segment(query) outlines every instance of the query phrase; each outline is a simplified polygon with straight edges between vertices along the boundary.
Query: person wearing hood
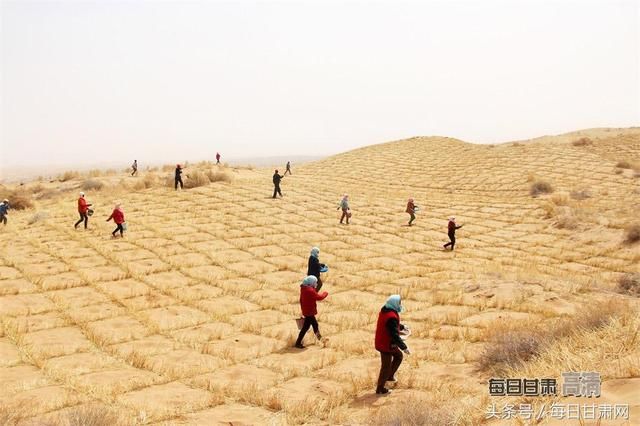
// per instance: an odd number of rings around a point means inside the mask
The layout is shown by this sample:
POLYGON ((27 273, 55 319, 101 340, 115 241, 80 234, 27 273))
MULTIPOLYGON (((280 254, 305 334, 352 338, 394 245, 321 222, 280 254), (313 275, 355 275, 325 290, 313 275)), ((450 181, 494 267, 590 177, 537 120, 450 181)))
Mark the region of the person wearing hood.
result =
POLYGON ((78 210, 80 218, 73 227, 77 229, 78 225, 84 221, 84 228, 87 229, 88 225, 88 213, 89 207, 93 205, 86 202, 86 201, 84 192, 80 192, 78 200, 78 210))
POLYGON ((307 276, 315 276, 317 279, 317 285, 316 290, 319 292, 323 284, 320 275, 321 273, 321 269, 327 265, 320 263, 319 259, 319 255, 320 249, 317 247, 313 247, 311 250, 308 262, 308 267, 307 276))
POLYGON ((349 198, 348 194, 344 194, 344 195, 339 205, 337 210, 343 209, 342 210, 342 215, 340 220, 340 224, 342 224, 344 219, 346 218, 346 222, 347 226, 349 223, 349 219, 351 216, 350 208, 349 203, 349 198))
POLYGON ((405 330, 405 326, 400 323, 400 318, 399 314, 403 309, 401 305, 401 299, 400 295, 392 295, 387 300, 380 312, 378 318, 375 337, 375 348, 380 353, 381 359, 381 366, 376 390, 376 394, 386 394, 390 392, 385 386, 387 381, 396 382, 395 374, 403 360, 403 352, 410 355, 410 351, 400 336, 400 331, 405 330))
POLYGON ((412 223, 415 219, 415 212, 417 208, 418 207, 414 204, 414 200, 413 198, 409 198, 407 203, 406 212, 406 213, 410 214, 410 219, 408 223, 408 226, 412 226, 412 223))
POLYGON ((281 179, 285 176, 279 175, 279 171, 276 169, 275 171, 272 179, 274 186, 273 198, 275 199, 277 194, 281 197, 283 196, 280 187, 280 185, 281 179))
POLYGON ((179 184, 181 189, 184 189, 183 184, 182 178, 181 177, 183 170, 182 171, 182 166, 179 164, 176 165, 175 174, 175 190, 177 190, 179 184))
POLYGON ((124 228, 123 224, 125 223, 124 213, 122 209, 120 204, 116 204, 114 209, 112 213, 106 221, 113 219, 116 224, 116 229, 112 233, 112 237, 115 238, 116 236, 116 232, 120 232, 121 239, 123 238, 124 228))
POLYGON ((4 199, 0 205, 0 222, 1 222, 5 225, 7 225, 7 219, 6 217, 8 213, 8 211, 10 207, 8 199, 4 199))
POLYGON ((455 243, 456 242, 455 233, 456 230, 461 228, 464 225, 456 225, 456 220, 453 216, 449 218, 448 227, 448 236, 450 240, 450 242, 443 245, 443 247, 446 251, 447 246, 451 246, 451 251, 455 250, 454 249, 455 243))
POLYGON ((328 295, 327 291, 318 294, 317 287, 318 279, 314 276, 310 275, 304 279, 300 287, 300 303, 302 314, 304 318, 304 322, 297 339, 295 345, 296 348, 304 349, 302 342, 304 337, 311 326, 317 338, 319 341, 322 337, 319 331, 318 323, 315 317, 317 314, 317 301, 324 300, 328 295))

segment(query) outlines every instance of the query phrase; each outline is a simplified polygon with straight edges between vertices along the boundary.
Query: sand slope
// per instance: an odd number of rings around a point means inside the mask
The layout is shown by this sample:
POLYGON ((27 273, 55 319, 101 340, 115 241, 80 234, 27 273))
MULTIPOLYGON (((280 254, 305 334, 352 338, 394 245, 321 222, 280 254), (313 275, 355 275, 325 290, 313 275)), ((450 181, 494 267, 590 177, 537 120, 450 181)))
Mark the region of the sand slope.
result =
MULTIPOLYGON (((271 170, 236 172, 233 183, 216 183, 179 193, 163 186, 135 192, 116 188, 87 194, 97 208, 88 231, 72 229, 76 218, 74 193, 61 201, 40 201, 36 209, 48 212, 48 220, 27 224, 33 212, 11 213, 9 226, 0 230, 5 245, 0 254, 0 403, 34 401, 30 415, 48 418, 95 401, 115 408, 124 416, 145 423, 202 424, 365 423, 372 413, 412 394, 430 398, 438 394, 469 408, 461 421, 480 422, 487 401, 487 372, 478 372, 475 363, 495 325, 525 321, 538 322, 583 312, 600 300, 638 300, 613 292, 621 274, 640 271, 640 245, 623 245, 624 229, 640 212, 640 180, 631 168, 616 173, 618 160, 640 161, 640 129, 598 129, 493 146, 475 145, 444 137, 418 138, 367 147, 296 168, 282 181, 283 199, 271 200, 271 170), (401 293, 407 310, 402 319, 413 327, 412 354, 401 368, 396 394, 382 399, 372 396, 378 363, 372 340, 376 316, 387 295, 401 293), (331 296, 319 304, 319 320, 326 342, 317 342, 309 332, 306 351, 290 349, 297 332, 293 319, 298 316, 298 284, 305 274, 308 252, 313 245, 321 247, 321 260, 330 265, 325 288, 331 296), (104 222, 115 199, 123 202, 130 230, 123 240, 108 239, 113 224, 104 222), (450 214, 466 226, 459 231, 456 252, 442 251, 450 214), (349 192, 354 215, 350 226, 338 226, 337 202, 344 192, 349 192), (411 195, 422 208, 414 227, 406 227, 405 204, 411 195), (554 194, 533 198, 528 193, 532 181, 546 180, 555 188, 554 194), (588 136, 592 144, 574 145, 573 140, 588 136), (573 199, 570 192, 588 194, 584 200, 573 199)), ((629 343, 618 352, 597 354, 587 347, 574 366, 560 363, 549 374, 587 366, 601 370, 610 396, 638 406, 638 395, 628 391, 624 380, 639 374, 632 360, 640 354, 639 342, 624 325, 610 329, 629 343)))

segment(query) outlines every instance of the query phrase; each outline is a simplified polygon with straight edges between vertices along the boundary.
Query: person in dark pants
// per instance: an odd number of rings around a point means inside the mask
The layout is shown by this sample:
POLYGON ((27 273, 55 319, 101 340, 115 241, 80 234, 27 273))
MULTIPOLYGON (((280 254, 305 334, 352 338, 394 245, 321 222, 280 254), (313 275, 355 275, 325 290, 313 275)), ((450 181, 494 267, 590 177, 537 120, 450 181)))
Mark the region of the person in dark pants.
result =
POLYGON ((5 198, 0 205, 0 222, 1 222, 5 225, 7 225, 7 219, 6 217, 8 213, 9 207, 10 209, 9 201, 5 198))
POLYGON ((292 174, 291 169, 291 165, 289 160, 286 165, 286 170, 283 176, 286 176, 288 172, 291 175, 292 174))
POLYGON ((319 341, 322 337, 319 331, 319 327, 315 317, 317 314, 317 301, 320 301, 324 299, 328 296, 327 292, 318 293, 317 288, 317 278, 314 276, 307 276, 303 281, 300 287, 300 302, 302 314, 304 318, 304 322, 297 339, 295 345, 296 348, 304 349, 302 342, 304 337, 311 326, 317 338, 319 341))
POLYGON ((456 230, 461 228, 464 225, 461 225, 457 226, 455 222, 455 217, 451 217, 449 218, 448 227, 448 236, 450 240, 450 242, 443 245, 443 246, 445 250, 448 246, 452 246, 451 247, 452 252, 454 250, 455 242, 456 242, 455 233, 456 230))
POLYGON ((348 194, 344 194, 344 195, 339 205, 337 210, 343 209, 342 210, 342 215, 340 219, 340 224, 342 224, 344 219, 346 218, 346 222, 347 226, 349 223, 349 219, 351 216, 350 208, 349 203, 349 199, 348 194))
POLYGON ((216 162, 217 160, 216 164, 220 164, 220 160, 221 156, 219 153, 220 152, 216 153, 216 162))
POLYGON ((316 277, 318 282, 316 290, 319 292, 323 284, 320 275, 321 273, 321 269, 327 265, 319 262, 319 254, 320 250, 318 247, 314 247, 311 249, 310 256, 308 262, 308 268, 307 275, 316 277))
POLYGON ((408 223, 408 226, 412 226, 412 223, 415 219, 415 212, 417 207, 414 203, 414 199, 409 197, 406 209, 406 213, 410 213, 410 219, 408 223))
POLYGON ((132 172, 131 176, 133 176, 137 174, 138 165, 137 164, 137 160, 134 160, 133 164, 132 165, 132 172))
POLYGON ((115 208, 109 218, 106 220, 107 222, 113 219, 116 225, 116 229, 112 233, 112 237, 115 238, 116 236, 116 232, 120 231, 120 236, 123 237, 124 229, 123 225, 125 222, 125 218, 120 204, 116 204, 115 208))
POLYGON ((84 192, 80 192, 80 196, 78 200, 78 210, 80 218, 73 227, 77 229, 78 225, 84 221, 84 228, 87 229, 88 225, 88 213, 89 207, 93 205, 86 202, 86 201, 84 192))
POLYGON ((385 387, 386 382, 396 382, 395 374, 403 360, 403 352, 407 354, 411 353, 407 346, 400 337, 400 331, 405 330, 405 326, 401 324, 399 314, 402 310, 400 295, 392 295, 387 300, 380 312, 378 318, 375 337, 375 348, 380 353, 381 359, 381 366, 376 390, 376 394, 386 394, 391 391, 385 387))
POLYGON ((175 190, 177 190, 179 184, 181 189, 183 189, 183 182, 181 177, 182 173, 182 168, 180 164, 178 164, 176 165, 175 174, 175 190))
POLYGON ((279 175, 278 169, 277 171, 276 169, 273 178, 274 190, 273 197, 271 197, 275 199, 277 193, 281 197, 283 196, 281 192, 280 186, 280 182, 283 177, 284 176, 279 175))

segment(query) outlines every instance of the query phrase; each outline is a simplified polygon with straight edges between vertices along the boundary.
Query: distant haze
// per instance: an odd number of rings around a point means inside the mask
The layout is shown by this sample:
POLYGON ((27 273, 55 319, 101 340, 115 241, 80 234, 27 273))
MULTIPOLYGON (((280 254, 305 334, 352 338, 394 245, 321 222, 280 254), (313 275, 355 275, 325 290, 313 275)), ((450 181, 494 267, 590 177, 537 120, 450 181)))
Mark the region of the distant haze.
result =
POLYGON ((145 164, 214 158, 218 150, 225 158, 323 156, 370 144, 419 135, 443 135, 486 144, 595 127, 626 127, 640 124, 640 1, 623 1, 297 1, 158 2, 146 1, 5 1, 1 2, 1 119, 0 170, 23 165, 129 164, 134 158, 145 164))

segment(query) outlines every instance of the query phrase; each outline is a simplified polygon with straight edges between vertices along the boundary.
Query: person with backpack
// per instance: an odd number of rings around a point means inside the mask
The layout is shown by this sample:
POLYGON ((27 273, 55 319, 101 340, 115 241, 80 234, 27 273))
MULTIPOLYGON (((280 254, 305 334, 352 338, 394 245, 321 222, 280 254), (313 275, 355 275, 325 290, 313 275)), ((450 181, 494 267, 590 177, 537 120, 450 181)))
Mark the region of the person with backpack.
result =
POLYGON ((178 186, 179 183, 181 190, 184 189, 183 182, 181 177, 183 170, 182 171, 182 166, 179 164, 176 165, 175 174, 175 190, 177 190, 178 186))
POLYGON ((80 218, 73 227, 77 229, 78 225, 84 221, 84 228, 87 229, 88 225, 88 219, 89 215, 88 214, 89 208, 92 204, 87 203, 85 197, 85 193, 80 191, 77 205, 78 203, 78 210, 80 218))
POLYGON ((132 172, 131 176, 133 176, 137 174, 138 167, 137 162, 137 160, 134 160, 134 161, 131 167, 132 167, 132 172))
POLYGON ((320 249, 317 247, 312 247, 308 261, 308 267, 307 276, 315 276, 317 279, 317 286, 316 290, 319 292, 323 284, 320 275, 322 269, 326 267, 326 264, 320 263, 319 259, 319 255, 320 249))
POLYGON ((318 294, 317 287, 318 279, 314 276, 310 275, 305 278, 300 286, 300 303, 302 314, 304 318, 304 322, 297 338, 295 345, 296 348, 302 349, 305 347, 302 343, 304 337, 311 326, 317 339, 321 340, 322 337, 320 333, 318 323, 315 317, 317 314, 317 301, 324 300, 328 295, 327 291, 318 294))
POLYGON ((406 212, 410 214, 410 219, 408 223, 408 226, 412 226, 412 223, 415 219, 415 213, 418 207, 418 206, 414 204, 414 200, 413 198, 409 198, 407 203, 406 212))
POLYGON ((290 175, 292 174, 291 169, 291 165, 289 160, 286 164, 286 168, 285 172, 283 176, 286 176, 288 172, 290 175))
POLYGON ((283 196, 280 188, 280 184, 281 180, 284 176, 279 175, 279 173, 277 169, 276 168, 272 181, 273 179, 274 189, 273 196, 272 198, 276 199, 276 194, 279 194, 281 198, 283 196))
POLYGON ((8 199, 4 199, 0 205, 0 222, 2 222, 6 227, 7 223, 7 219, 6 217, 8 213, 9 207, 10 209, 9 201, 8 199))
POLYGON ((343 221, 346 217, 346 222, 347 226, 349 223, 349 219, 351 216, 350 208, 349 203, 349 199, 348 194, 344 194, 344 195, 339 205, 337 210, 343 209, 342 210, 342 215, 340 219, 340 224, 343 224, 343 221))
POLYGON ((112 233, 112 238, 116 238, 116 232, 120 232, 121 239, 123 237, 125 220, 124 213, 122 209, 120 204, 116 204, 114 209, 112 213, 106 221, 113 219, 116 225, 116 229, 112 233))
POLYGON ((456 225, 456 220, 453 216, 449 218, 448 227, 448 236, 450 240, 450 242, 443 245, 443 248, 446 250, 448 246, 451 246, 451 251, 455 250, 454 249, 455 244, 456 240, 455 235, 456 230, 461 228, 464 225, 456 225))
POLYGON ((391 391, 385 387, 386 382, 397 382, 395 375, 403 360, 403 352, 408 355, 411 353, 404 341, 400 337, 400 332, 404 330, 408 330, 400 321, 400 313, 403 309, 400 295, 392 295, 387 300, 380 312, 378 317, 375 335, 375 349, 380 353, 381 361, 381 365, 377 383, 376 394, 386 394, 391 391))

